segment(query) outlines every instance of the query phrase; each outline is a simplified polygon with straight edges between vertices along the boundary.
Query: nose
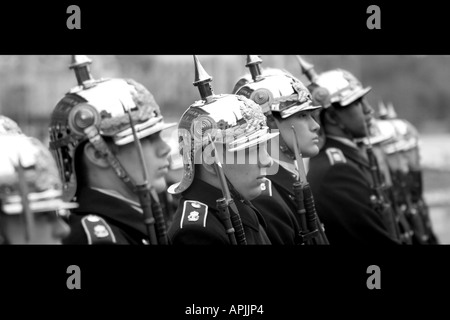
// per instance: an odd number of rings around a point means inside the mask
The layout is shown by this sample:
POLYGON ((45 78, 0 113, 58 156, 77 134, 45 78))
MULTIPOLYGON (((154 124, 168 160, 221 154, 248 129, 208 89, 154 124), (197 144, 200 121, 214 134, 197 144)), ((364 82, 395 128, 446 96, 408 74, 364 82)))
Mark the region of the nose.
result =
POLYGON ((361 101, 364 115, 368 116, 372 116, 374 112, 373 108, 371 106, 366 99, 362 99, 361 101))
POLYGON ((320 126, 318 122, 312 117, 311 118, 311 125, 310 127, 312 132, 318 132, 320 128, 320 126))
POLYGON ((57 240, 61 240, 65 238, 70 234, 71 230, 68 224, 58 217, 54 222, 52 228, 52 237, 57 240))
POLYGON ((273 161, 272 157, 268 154, 267 150, 264 146, 264 148, 259 148, 258 161, 258 166, 261 168, 268 168, 272 166, 273 165, 273 161))

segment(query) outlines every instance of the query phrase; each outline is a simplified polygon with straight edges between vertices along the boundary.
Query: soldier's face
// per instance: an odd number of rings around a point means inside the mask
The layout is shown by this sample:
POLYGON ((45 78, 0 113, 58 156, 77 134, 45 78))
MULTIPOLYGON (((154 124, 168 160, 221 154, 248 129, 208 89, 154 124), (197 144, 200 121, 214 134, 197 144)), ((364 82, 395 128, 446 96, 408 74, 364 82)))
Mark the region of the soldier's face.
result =
POLYGON ((62 239, 68 236, 70 232, 70 228, 61 218, 57 217, 56 212, 52 211, 47 212, 37 213, 33 213, 34 221, 34 226, 31 239, 27 240, 26 233, 26 226, 24 216, 21 214, 7 215, 2 215, 2 226, 9 244, 61 244, 62 239))
MULTIPOLYGON (((147 169, 148 177, 148 182, 155 188, 157 192, 161 192, 165 190, 166 186, 165 177, 168 171, 169 165, 168 157, 171 150, 169 146, 161 137, 159 132, 158 132, 140 140, 147 169)), ((115 155, 130 176, 138 185, 144 182, 143 171, 139 154, 134 142, 129 143, 129 144, 119 147, 119 152, 115 155)))
POLYGON ((352 134, 353 138, 362 138, 366 136, 366 126, 372 121, 373 117, 373 110, 364 98, 362 98, 357 100, 351 104, 343 108, 338 108, 336 113, 338 117, 338 121, 352 134))
MULTIPOLYGON (((267 143, 261 143, 263 144, 246 149, 245 154, 246 161, 234 161, 234 163, 227 163, 227 160, 223 164, 223 169, 226 176, 241 195, 248 200, 252 200, 261 194, 261 185, 269 167, 274 163, 267 151, 267 143)), ((236 158, 236 152, 225 151, 225 159, 236 158)))
POLYGON ((303 157, 312 157, 318 154, 319 150, 319 138, 318 133, 321 126, 315 121, 314 110, 304 111, 282 120, 276 119, 275 120, 280 131, 282 137, 291 151, 294 151, 294 140, 292 126, 294 126, 299 144, 299 148, 303 157))

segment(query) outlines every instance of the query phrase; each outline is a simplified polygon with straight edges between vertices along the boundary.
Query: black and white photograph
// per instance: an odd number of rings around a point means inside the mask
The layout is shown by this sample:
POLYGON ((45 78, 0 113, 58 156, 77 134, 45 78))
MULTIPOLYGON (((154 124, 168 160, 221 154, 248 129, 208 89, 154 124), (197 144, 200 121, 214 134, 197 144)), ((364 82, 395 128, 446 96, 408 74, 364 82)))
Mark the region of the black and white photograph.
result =
POLYGON ((437 245, 450 243, 450 203, 447 195, 450 188, 450 153, 449 108, 450 95, 445 84, 450 82, 450 57, 442 55, 43 55, 2 55, 0 60, 3 80, 0 89, 2 161, 1 170, 1 239, 3 244, 37 244, 226 245, 437 245))
POLYGON ((442 317, 449 282, 447 257, 450 240, 450 54, 446 47, 447 11, 436 3, 343 1, 339 2, 219 2, 90 2, 6 3, 2 6, 0 60, 0 285, 4 296, 5 314, 24 317, 128 318, 175 319, 292 319, 314 317, 376 318, 417 316, 421 311, 442 317))

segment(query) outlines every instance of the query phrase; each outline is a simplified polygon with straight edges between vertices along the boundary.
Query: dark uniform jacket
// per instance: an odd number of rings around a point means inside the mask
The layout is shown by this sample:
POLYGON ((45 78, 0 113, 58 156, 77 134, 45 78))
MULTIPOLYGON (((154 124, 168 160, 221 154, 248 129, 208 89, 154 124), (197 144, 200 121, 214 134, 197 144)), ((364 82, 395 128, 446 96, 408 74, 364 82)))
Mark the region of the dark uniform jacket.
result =
POLYGON ((297 237, 300 232, 299 224, 295 216, 296 206, 292 189, 292 183, 295 182, 295 176, 285 169, 280 165, 277 174, 269 176, 265 185, 265 189, 261 195, 252 201, 253 205, 262 213, 267 225, 267 235, 273 244, 295 245, 299 240, 297 237))
MULTIPOLYGON (((168 231, 170 243, 176 245, 197 245, 201 244, 216 245, 226 245, 231 243, 224 226, 218 216, 216 206, 216 200, 223 197, 221 191, 205 182, 195 178, 191 185, 182 195, 171 226, 168 231)), ((255 207, 249 202, 235 201, 243 226, 247 242, 247 244, 270 244, 270 240, 267 236, 265 229, 266 225, 264 219, 255 207)))
POLYGON ((370 201, 371 191, 370 165, 359 149, 354 148, 334 139, 327 137, 325 144, 317 156, 310 159, 310 168, 308 174, 308 179, 314 196, 317 212, 324 225, 330 244, 371 244, 375 245, 392 244, 399 244, 399 242, 391 237, 383 222, 382 218, 373 208, 370 201))
POLYGON ((72 210, 69 219, 69 224, 71 228, 71 232, 67 238, 63 240, 63 244, 148 244, 148 238, 142 214, 133 208, 127 203, 117 198, 89 188, 83 188, 79 193, 77 200, 79 207, 72 210))

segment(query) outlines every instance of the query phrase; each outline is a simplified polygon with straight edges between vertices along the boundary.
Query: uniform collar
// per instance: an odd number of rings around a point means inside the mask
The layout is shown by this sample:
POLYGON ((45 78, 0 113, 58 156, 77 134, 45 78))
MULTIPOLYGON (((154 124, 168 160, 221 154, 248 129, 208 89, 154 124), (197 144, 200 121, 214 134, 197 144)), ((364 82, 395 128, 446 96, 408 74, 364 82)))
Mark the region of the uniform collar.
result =
POLYGON ((279 193, 285 193, 289 195, 293 195, 293 191, 292 189, 293 183, 297 181, 297 174, 287 169, 281 165, 280 165, 278 170, 276 174, 268 176, 268 177, 275 185, 283 190, 283 191, 279 193))
MULTIPOLYGON (((194 179, 191 185, 182 195, 187 200, 195 200, 205 204, 215 212, 217 211, 217 207, 216 200, 223 197, 222 191, 219 189, 199 179, 194 179)), ((259 231, 259 225, 265 226, 265 222, 258 210, 248 201, 243 201, 234 199, 242 222, 245 225, 255 230, 259 231)))
POLYGON ((342 138, 338 139, 334 136, 328 136, 327 134, 325 144, 323 150, 330 147, 334 147, 340 149, 344 153, 345 157, 349 158, 355 162, 365 167, 371 169, 366 155, 361 149, 357 147, 357 145, 348 139, 342 138))
POLYGON ((101 192, 109 196, 114 197, 125 202, 129 204, 132 208, 141 213, 143 213, 143 212, 139 203, 123 196, 123 195, 116 191, 115 190, 92 187, 90 188, 92 189, 101 192))
POLYGON ((356 143, 351 140, 347 138, 333 135, 328 135, 326 136, 327 140, 329 138, 340 142, 345 145, 355 149, 358 149, 358 147, 356 143))
POLYGON ((145 225, 143 221, 142 210, 137 210, 134 206, 130 205, 130 200, 126 201, 115 194, 114 196, 103 190, 102 191, 86 187, 80 190, 77 197, 77 202, 79 203, 79 207, 71 211, 78 214, 96 214, 115 224, 120 228, 121 225, 139 231, 145 237, 147 233, 145 225))
POLYGON ((281 160, 274 159, 273 158, 274 162, 276 162, 282 167, 289 173, 294 176, 297 177, 298 173, 295 164, 286 162, 281 160))

